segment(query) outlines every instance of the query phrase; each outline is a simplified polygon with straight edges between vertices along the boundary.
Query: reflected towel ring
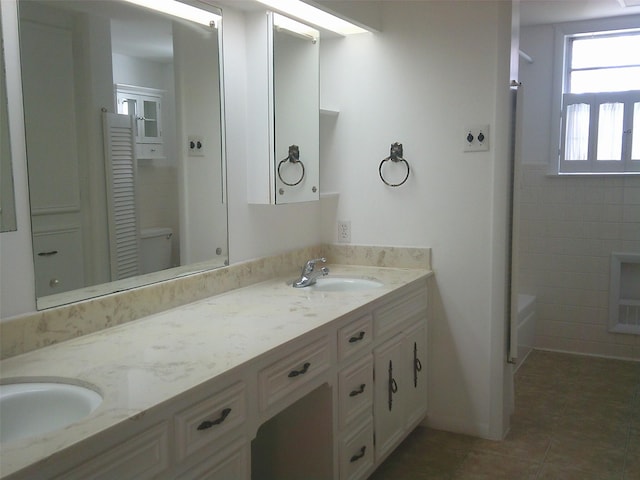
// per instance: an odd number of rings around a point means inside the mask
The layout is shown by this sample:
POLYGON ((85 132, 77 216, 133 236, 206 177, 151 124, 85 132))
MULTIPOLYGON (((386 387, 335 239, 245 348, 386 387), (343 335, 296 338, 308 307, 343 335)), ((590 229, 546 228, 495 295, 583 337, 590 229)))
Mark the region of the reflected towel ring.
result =
POLYGON ((295 186, 299 184, 304 179, 305 173, 305 167, 303 162, 299 158, 299 147, 296 145, 290 145, 288 155, 286 158, 279 162, 277 169, 278 176, 281 182, 288 186, 295 186), (280 170, 282 165, 287 161, 298 164, 302 167, 300 178, 294 183, 289 183, 284 180, 281 174, 280 170))
POLYGON ((409 176, 410 172, 410 167, 406 159, 403 158, 403 148, 402 144, 396 142, 390 146, 390 154, 388 158, 383 159, 379 165, 379 175, 382 181, 387 185, 393 187, 397 187, 403 185, 407 180, 409 176), (383 164, 390 160, 395 163, 402 162, 406 165, 406 174, 404 178, 401 182, 397 183, 391 183, 386 180, 382 174, 382 170, 383 164))

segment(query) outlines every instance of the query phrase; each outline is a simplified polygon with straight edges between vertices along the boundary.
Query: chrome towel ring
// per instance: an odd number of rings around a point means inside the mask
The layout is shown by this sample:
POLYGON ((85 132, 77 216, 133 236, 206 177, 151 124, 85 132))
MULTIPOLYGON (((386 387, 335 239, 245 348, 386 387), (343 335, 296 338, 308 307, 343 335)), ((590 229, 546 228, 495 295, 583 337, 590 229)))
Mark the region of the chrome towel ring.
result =
POLYGON ((299 158, 300 154, 299 151, 299 147, 296 145, 289 146, 288 156, 284 159, 279 162, 277 169, 278 176, 281 182, 288 186, 295 186, 301 183, 304 178, 305 174, 305 167, 303 162, 299 158), (283 164, 287 162, 287 161, 294 164, 299 164, 301 167, 301 174, 299 179, 294 183, 289 183, 282 178, 281 172, 281 168, 283 164))
POLYGON ((409 176, 410 172, 410 167, 406 159, 403 158, 403 148, 402 144, 396 142, 391 145, 390 150, 390 154, 388 158, 383 159, 379 165, 379 175, 382 181, 387 185, 393 187, 397 187, 403 185, 407 180, 409 176), (397 183, 391 183, 384 178, 382 171, 383 164, 390 160, 395 163, 402 162, 406 165, 406 174, 404 178, 401 182, 397 183))

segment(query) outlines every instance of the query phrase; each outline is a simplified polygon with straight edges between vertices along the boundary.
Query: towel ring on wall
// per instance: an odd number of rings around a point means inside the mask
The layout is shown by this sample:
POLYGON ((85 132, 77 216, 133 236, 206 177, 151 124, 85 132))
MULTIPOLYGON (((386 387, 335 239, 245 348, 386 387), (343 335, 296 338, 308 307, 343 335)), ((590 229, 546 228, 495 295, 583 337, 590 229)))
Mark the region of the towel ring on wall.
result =
POLYGON ((288 186, 295 186, 299 184, 304 179, 305 173, 305 167, 303 162, 299 158, 299 147, 296 145, 290 145, 289 148, 288 155, 286 158, 279 162, 277 169, 278 176, 281 182, 288 186), (301 174, 299 179, 294 183, 289 183, 284 180, 282 176, 280 171, 283 164, 288 161, 291 163, 298 164, 301 166, 301 174))
POLYGON ((396 142, 390 146, 390 156, 382 160, 379 166, 379 175, 382 181, 387 185, 393 187, 397 187, 403 185, 407 180, 409 176, 410 172, 410 167, 406 159, 403 158, 403 148, 402 144, 396 142), (397 183, 391 183, 386 180, 382 174, 382 170, 383 164, 390 160, 395 163, 402 162, 406 165, 406 174, 404 178, 401 182, 397 183))

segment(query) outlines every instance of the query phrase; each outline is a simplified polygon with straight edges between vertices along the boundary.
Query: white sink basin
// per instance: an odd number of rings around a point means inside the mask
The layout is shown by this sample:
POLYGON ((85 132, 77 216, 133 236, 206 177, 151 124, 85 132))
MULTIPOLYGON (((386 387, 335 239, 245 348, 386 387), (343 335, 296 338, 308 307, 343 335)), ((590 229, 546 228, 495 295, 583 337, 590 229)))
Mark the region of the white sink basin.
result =
POLYGON ((99 406, 103 398, 93 390, 72 384, 47 382, 49 383, 17 383, 0 385, 0 443, 8 442, 33 436, 39 435, 65 427, 87 416, 99 406))
POLYGON ((333 277, 329 276, 318 278, 315 284, 310 287, 308 287, 315 291, 330 292, 340 292, 359 291, 373 289, 383 287, 382 283, 372 279, 345 277, 333 277))

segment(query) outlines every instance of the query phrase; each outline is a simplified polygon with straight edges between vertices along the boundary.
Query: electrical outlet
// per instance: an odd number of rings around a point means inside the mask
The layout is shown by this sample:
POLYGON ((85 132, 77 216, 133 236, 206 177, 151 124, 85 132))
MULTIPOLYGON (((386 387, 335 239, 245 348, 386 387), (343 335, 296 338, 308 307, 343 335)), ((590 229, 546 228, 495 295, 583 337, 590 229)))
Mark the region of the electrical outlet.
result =
POLYGON ((337 241, 340 243, 351 243, 351 223, 349 220, 337 221, 337 232, 338 236, 337 241))

